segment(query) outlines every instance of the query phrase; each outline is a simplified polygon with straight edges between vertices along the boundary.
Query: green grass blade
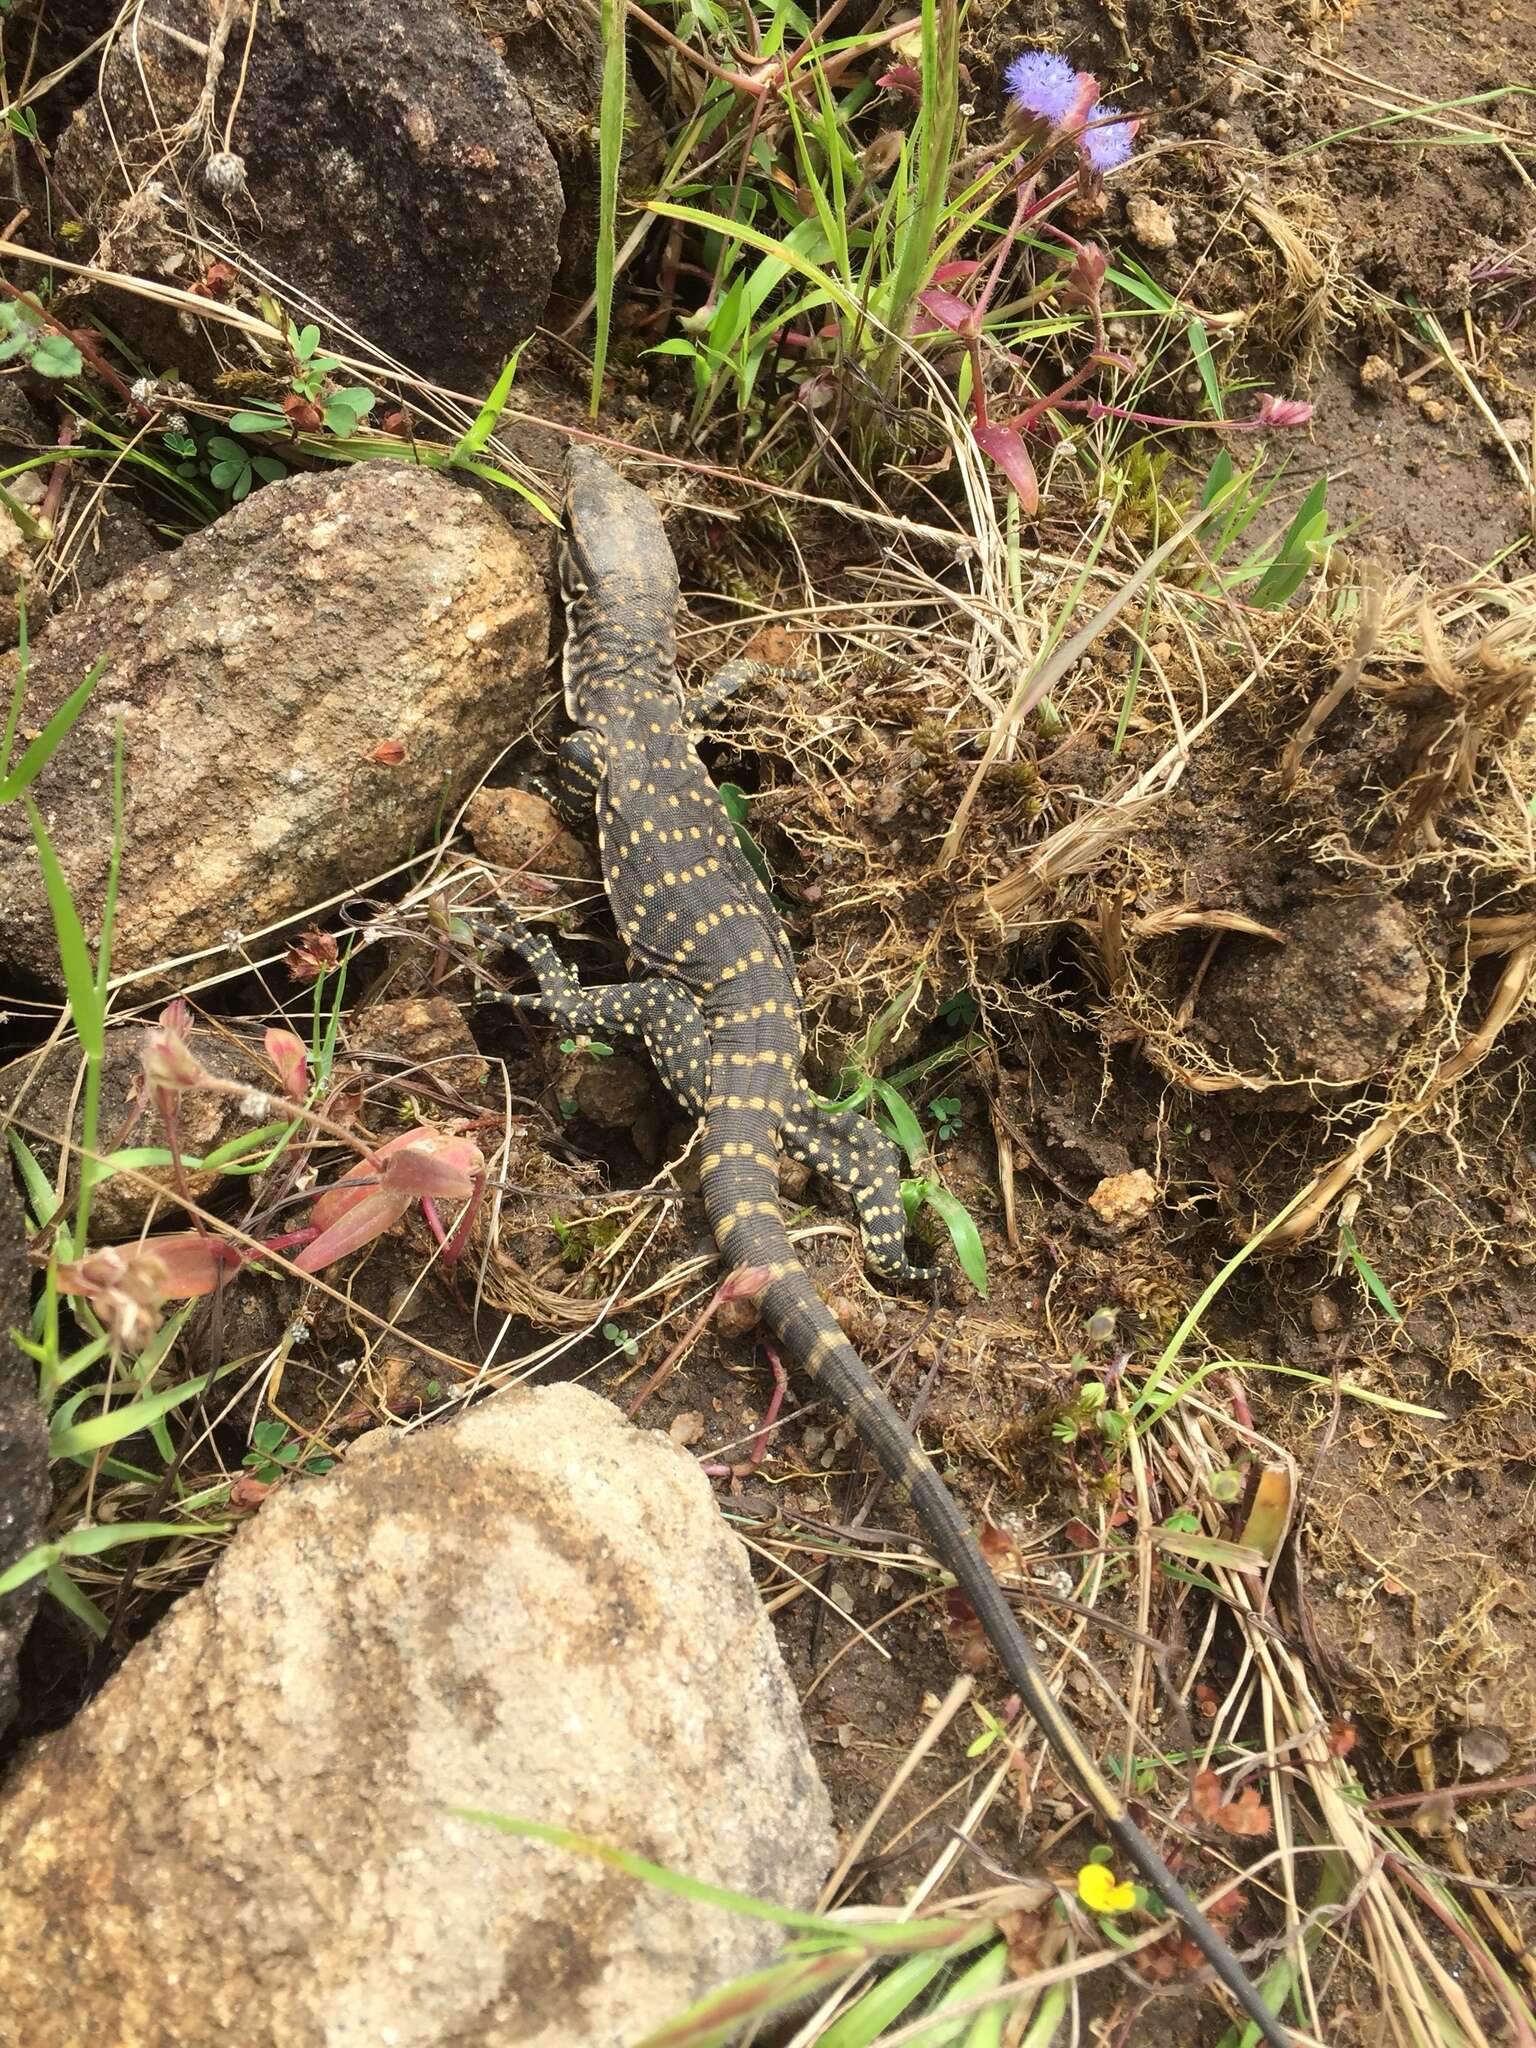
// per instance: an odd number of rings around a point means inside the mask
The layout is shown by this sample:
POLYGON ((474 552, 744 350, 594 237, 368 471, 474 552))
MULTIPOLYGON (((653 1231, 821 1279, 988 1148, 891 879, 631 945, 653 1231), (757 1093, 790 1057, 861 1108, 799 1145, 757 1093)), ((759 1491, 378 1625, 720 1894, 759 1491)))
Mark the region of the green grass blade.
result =
POLYGON ((889 1133, 900 1147, 914 1170, 921 1171, 930 1150, 918 1118, 901 1093, 890 1082, 873 1077, 873 1089, 890 1125, 889 1133))
POLYGON ((818 2037, 817 2048, 870 2048, 880 2035, 901 2018, 951 1960, 947 1954, 913 1955, 891 1969, 818 2037))
POLYGON ((781 241, 745 222, 733 221, 692 206, 661 200, 648 201, 647 210, 660 218, 673 220, 730 241, 738 241, 764 255, 783 258, 789 267, 818 287, 845 318, 855 322, 864 315, 859 303, 830 272, 791 247, 788 240, 781 241))
POLYGON ((212 1375, 201 1375, 191 1380, 93 1416, 82 1422, 66 1421, 50 1432, 50 1456, 54 1458, 80 1458, 137 1434, 206 1388, 212 1375))
POLYGON ((963 1203, 953 1193, 931 1181, 918 1182, 921 1201, 933 1209, 947 1229, 963 1272, 983 1299, 988 1296, 988 1279, 985 1250, 977 1227, 963 1203))
POLYGON ((459 465, 465 458, 479 456, 487 445, 509 400, 522 354, 527 345, 526 340, 514 349, 471 426, 455 445, 449 459, 451 465, 459 465))
POLYGON ((1350 1224, 1341 1223, 1339 1227, 1341 1244, 1368 1290, 1394 1323, 1402 1324, 1403 1318, 1391 1294, 1362 1251, 1350 1224))
POLYGON ((108 1632, 109 1624, 107 1618, 98 1605, 75 1584, 60 1564, 51 1564, 44 1574, 46 1588, 64 1608, 82 1623, 97 1640, 103 1639, 108 1632))
POLYGON ((1221 418, 1223 411, 1223 396, 1205 323, 1197 318, 1191 318, 1187 324, 1186 337, 1199 374, 1206 403, 1214 417, 1221 418))
POLYGON ((883 315, 892 340, 885 354, 892 357, 897 337, 903 335, 913 300, 931 273, 953 165, 959 101, 959 0, 923 0, 921 18, 921 94, 917 122, 916 177, 915 200, 898 226, 898 246, 883 315))
POLYGON ((36 1225, 41 1229, 52 1221, 60 1206, 51 1181, 34 1154, 16 1130, 8 1129, 7 1136, 22 1184, 27 1204, 36 1225))
POLYGON ((43 873, 71 1015, 86 1058, 100 1061, 104 1050, 104 1004, 97 987, 95 970, 66 878, 44 825, 29 796, 26 800, 29 818, 43 873))
POLYGON ((222 1533, 230 1526, 227 1522, 209 1523, 185 1523, 152 1521, 89 1525, 68 1531, 62 1538, 33 1547, 0 1575, 0 1598, 69 1557, 95 1557, 123 1544, 222 1533))
POLYGON ((595 273, 595 323, 590 410, 595 419, 600 409, 610 332, 616 260, 616 228, 627 93, 626 10, 624 0, 599 0, 603 56, 599 122, 599 215, 595 273))
POLYGON ((21 712, 30 665, 27 614, 24 592, 17 592, 17 672, 3 734, 0 738, 0 775, 8 775, 11 752, 21 712))
POLYGON ((828 1992, 840 1981, 866 1965, 866 1951, 849 1947, 811 1956, 792 1955, 766 1970, 733 1980, 646 2036, 636 2048, 721 2048, 742 2038, 744 2027, 828 1992))

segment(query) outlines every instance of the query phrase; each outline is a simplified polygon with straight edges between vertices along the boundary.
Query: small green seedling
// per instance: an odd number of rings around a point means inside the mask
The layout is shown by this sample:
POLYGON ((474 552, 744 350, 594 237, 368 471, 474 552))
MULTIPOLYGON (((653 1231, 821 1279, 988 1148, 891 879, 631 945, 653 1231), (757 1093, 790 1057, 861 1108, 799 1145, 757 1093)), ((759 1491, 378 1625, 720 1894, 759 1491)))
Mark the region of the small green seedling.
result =
POLYGON ((291 1437, 282 1421, 270 1420, 257 1423, 252 1433, 252 1447, 244 1456, 242 1462, 261 1484, 271 1484, 295 1471, 317 1475, 332 1469, 336 1459, 325 1455, 303 1456, 303 1444, 299 1439, 291 1437))
POLYGON ((74 377, 83 370, 83 358, 80 349, 72 340, 49 327, 38 312, 23 299, 0 301, 0 364, 20 358, 36 373, 58 379, 74 377))
POLYGON ((252 452, 241 443, 225 436, 214 435, 208 440, 208 453, 212 460, 208 472, 209 480, 216 488, 228 491, 236 504, 248 494, 257 478, 265 482, 275 481, 286 474, 284 465, 271 456, 252 452))
POLYGON ((638 1358, 640 1348, 637 1338, 615 1323, 610 1322, 603 1324, 603 1338, 632 1361, 638 1358))
POLYGON ((342 366, 339 358, 321 352, 319 328, 310 324, 300 330, 290 321, 286 329, 293 362, 289 401, 258 400, 252 409, 234 414, 229 423, 232 433, 254 433, 316 431, 320 426, 337 440, 350 440, 375 403, 374 394, 365 386, 351 386, 327 390, 328 381, 342 366))
POLYGON ((934 1098, 929 1105, 929 1113, 936 1126, 939 1140, 944 1143, 952 1140, 965 1127, 961 1100, 957 1097, 947 1095, 934 1098))

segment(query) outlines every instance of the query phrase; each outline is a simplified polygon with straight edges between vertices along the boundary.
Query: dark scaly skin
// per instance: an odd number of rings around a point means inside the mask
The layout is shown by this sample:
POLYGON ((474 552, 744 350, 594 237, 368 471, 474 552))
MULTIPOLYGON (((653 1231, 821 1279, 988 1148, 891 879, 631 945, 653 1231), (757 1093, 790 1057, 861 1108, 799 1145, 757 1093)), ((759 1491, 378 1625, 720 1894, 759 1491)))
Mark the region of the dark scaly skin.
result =
POLYGON ((568 454, 562 580, 568 615, 563 687, 576 738, 566 749, 560 779, 567 804, 595 804, 605 888, 637 978, 621 988, 583 990, 546 941, 514 921, 494 933, 536 971, 539 995, 500 999, 578 1030, 629 1031, 642 1038, 675 1098, 704 1117, 701 1187, 716 1239, 730 1267, 767 1267, 761 1313, 791 1359, 847 1417, 889 1480, 909 1502, 931 1549, 971 1606, 1029 1712, 1115 1841, 1183 1923, 1214 1971, 1273 2048, 1290 2041, 1233 1954, 1139 1829, 1058 1706, 1017 1620, 953 1499, 796 1261, 778 1205, 779 1149, 791 1151, 854 1195, 870 1262, 891 1278, 917 1277, 906 1258, 897 1156, 867 1119, 831 1118, 816 1108, 804 1081, 801 994, 786 934, 696 753, 676 676, 677 568, 655 508, 586 448, 568 454))

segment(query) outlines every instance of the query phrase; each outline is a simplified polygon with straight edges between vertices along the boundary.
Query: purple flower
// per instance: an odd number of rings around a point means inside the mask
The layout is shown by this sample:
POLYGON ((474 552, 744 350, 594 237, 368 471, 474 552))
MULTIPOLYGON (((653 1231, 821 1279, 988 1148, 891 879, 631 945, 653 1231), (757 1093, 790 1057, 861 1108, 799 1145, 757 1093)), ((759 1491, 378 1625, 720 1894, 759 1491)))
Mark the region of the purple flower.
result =
POLYGON ((1079 147, 1089 166, 1101 175, 1122 166, 1131 157, 1137 122, 1124 117, 1119 109, 1100 102, 1095 104, 1087 118, 1088 123, 1079 140, 1079 147))
POLYGON ((1005 69, 1005 81, 1011 103, 1022 113, 1036 116, 1054 127, 1064 127, 1076 108, 1080 93, 1080 76, 1064 57, 1039 50, 1022 52, 1005 69))

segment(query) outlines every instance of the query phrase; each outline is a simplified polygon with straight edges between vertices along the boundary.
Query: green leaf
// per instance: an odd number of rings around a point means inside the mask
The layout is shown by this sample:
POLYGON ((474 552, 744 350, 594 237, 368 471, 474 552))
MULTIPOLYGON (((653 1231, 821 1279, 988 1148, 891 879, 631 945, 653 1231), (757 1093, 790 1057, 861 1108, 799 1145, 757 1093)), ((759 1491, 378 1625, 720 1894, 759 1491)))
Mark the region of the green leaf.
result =
POLYGON ((320 331, 317 325, 309 324, 295 334, 290 326, 291 344, 295 355, 301 362, 313 356, 320 339, 320 331))
MULTIPOLYGON (((286 428, 286 417, 277 406, 268 410, 236 412, 227 423, 231 432, 241 434, 260 434, 286 428)), ((210 437, 209 450, 217 450, 221 444, 227 451, 237 446, 223 437, 210 437)), ((243 456, 244 450, 238 450, 243 456)))
POLYGON ((250 468, 266 482, 274 482, 286 476, 287 472, 286 466, 276 458, 261 454, 254 454, 250 460, 250 468))
POLYGON ((1402 1324, 1403 1318, 1391 1294, 1361 1250, 1354 1232, 1350 1224, 1340 1223, 1339 1228, 1340 1242, 1367 1288, 1393 1322, 1402 1324))
POLYGON ((77 345, 65 336, 49 332, 39 336, 32 349, 30 361, 35 372, 53 378, 69 378, 80 374, 83 368, 83 357, 77 345))
POLYGON ((1263 1550, 1210 1536, 1198 1531, 1188 1531, 1166 1525, 1150 1532, 1155 1547, 1205 1563, 1237 1571, 1261 1572, 1269 1561, 1263 1550))
POLYGON ((44 1573, 46 1587, 65 1609, 81 1621, 91 1634, 99 1640, 104 1639, 109 1629, 107 1617, 97 1605, 69 1576, 59 1564, 52 1564, 44 1573))
POLYGON ((156 1394, 148 1395, 78 1423, 70 1422, 50 1433, 50 1455, 55 1458, 78 1458, 132 1436, 207 1388, 211 1375, 203 1375, 156 1394))
POLYGON ((765 888, 771 892, 773 885, 773 877, 765 857, 746 825, 750 800, 737 784, 726 782, 717 786, 723 806, 732 821, 741 851, 765 888))
POLYGON ((26 804, 54 924, 59 958, 75 1028, 88 1060, 101 1061, 104 1051, 105 1003, 97 988, 94 968, 73 899, 52 843, 29 795, 26 804))
POLYGON ((28 745, 15 765, 0 781, 0 803, 11 801, 29 787, 46 766, 79 717, 106 666, 106 658, 102 657, 55 711, 42 729, 28 745))
POLYGON ((623 0, 598 0, 603 53, 599 121, 598 231, 595 267, 595 321, 590 408, 594 420, 600 409, 609 343, 616 264, 616 236, 620 173, 627 105, 627 17, 623 0))
POLYGON ((987 1298, 988 1284, 985 1250, 977 1227, 963 1203, 949 1191, 925 1179, 919 1185, 922 1202, 933 1209, 948 1230, 963 1272, 981 1297, 987 1298))
POLYGON ((0 1576, 0 1597, 63 1560, 72 1557, 98 1556, 115 1547, 130 1543, 223 1533, 230 1525, 226 1523, 179 1523, 154 1521, 86 1525, 69 1531, 56 1540, 36 1546, 12 1563, 0 1576))
POLYGON ((929 1147, 917 1116, 900 1092, 887 1081, 872 1077, 873 1090, 886 1114, 890 1127, 889 1135, 893 1136, 914 1170, 920 1170, 929 1153, 929 1147))
POLYGON ((466 458, 480 455, 491 439, 510 397, 522 353, 527 344, 526 339, 514 349, 470 427, 453 448, 449 464, 458 464, 466 458))
POLYGON ((355 433, 360 415, 354 409, 350 403, 339 395, 326 401, 323 416, 325 428, 339 439, 349 439, 355 433))
POLYGON ((1223 397, 1205 323, 1197 318, 1191 318, 1186 329, 1186 337, 1199 374, 1207 407, 1214 416, 1221 417, 1223 409, 1223 397))
POLYGON ((34 1154, 14 1127, 7 1127, 7 1137, 17 1166, 32 1219, 39 1228, 45 1227, 58 1212, 60 1204, 52 1183, 34 1154))
POLYGON ((952 1958, 945 1952, 910 1956, 890 1970, 847 2011, 831 2024, 818 2038, 818 2048, 870 2048, 877 2038, 902 2017, 942 1970, 948 1967, 952 1958))

